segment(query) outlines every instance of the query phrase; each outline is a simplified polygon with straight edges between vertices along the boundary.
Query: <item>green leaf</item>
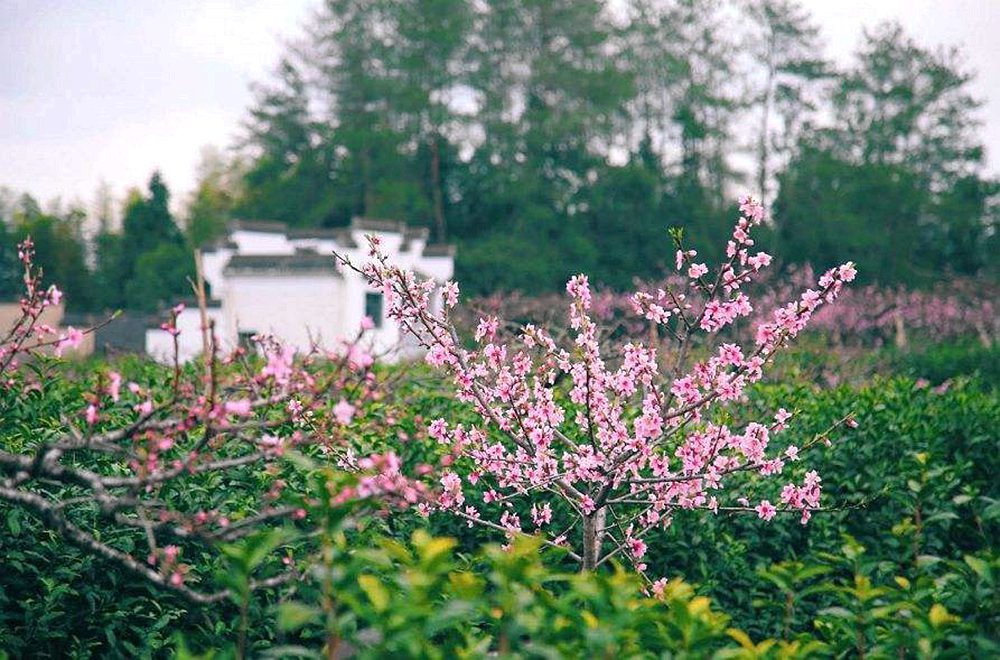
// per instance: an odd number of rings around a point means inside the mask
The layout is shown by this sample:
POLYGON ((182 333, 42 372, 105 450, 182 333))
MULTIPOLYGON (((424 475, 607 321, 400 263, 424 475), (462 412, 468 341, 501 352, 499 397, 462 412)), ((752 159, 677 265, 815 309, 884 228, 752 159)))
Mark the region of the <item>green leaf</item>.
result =
POLYGON ((294 601, 288 601, 280 604, 278 607, 277 626, 283 631, 287 632, 296 630, 309 623, 320 620, 323 612, 318 608, 294 601))
POLYGON ((990 572, 989 564, 985 561, 972 555, 965 555, 964 560, 974 572, 982 578, 986 579, 990 572))
POLYGON ((6 518, 7 527, 13 536, 19 536, 21 530, 20 517, 20 509, 12 509, 8 514, 6 518))
POLYGON ((938 628, 948 623, 956 623, 961 620, 956 616, 949 613, 946 607, 936 602, 930 609, 928 616, 929 620, 934 627, 938 628))
POLYGON ((958 515, 952 512, 948 511, 942 511, 944 512, 939 512, 930 516, 925 519, 925 524, 928 524, 941 521, 958 519, 960 517, 958 515))
POLYGON ((245 557, 246 564, 251 570, 261 564, 272 552, 289 539, 289 534, 283 530, 279 529, 274 529, 261 534, 256 535, 247 539, 247 553, 245 557))

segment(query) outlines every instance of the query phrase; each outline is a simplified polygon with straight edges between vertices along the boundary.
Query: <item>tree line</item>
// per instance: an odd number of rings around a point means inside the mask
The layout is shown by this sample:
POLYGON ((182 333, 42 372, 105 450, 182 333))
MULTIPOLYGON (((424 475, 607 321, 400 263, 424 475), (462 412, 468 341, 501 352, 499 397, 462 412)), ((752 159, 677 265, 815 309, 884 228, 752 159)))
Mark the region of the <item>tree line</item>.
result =
MULTIPOLYGON (((840 67, 824 57, 819 28, 808 12, 791 0, 632 0, 614 3, 594 0, 325 0, 287 49, 269 80, 256 85, 239 142, 205 159, 184 219, 185 231, 156 230, 137 242, 106 232, 93 269, 93 305, 109 305, 101 276, 115 283, 116 304, 147 305, 184 277, 145 277, 144 272, 185 262, 175 250, 215 240, 231 218, 279 220, 300 227, 342 226, 358 215, 400 219, 430 228, 433 239, 458 244, 457 275, 467 293, 519 290, 531 293, 560 289, 570 273, 583 271, 607 287, 627 287, 633 274, 654 278, 669 268, 668 226, 680 226, 709 259, 737 213, 730 203, 738 191, 752 190, 772 206, 773 223, 760 242, 775 252, 820 265, 855 259, 866 282, 922 286, 951 275, 997 275, 999 183, 985 173, 976 97, 959 50, 925 48, 892 22, 864 32, 852 62, 840 67)), ((130 208, 136 228, 164 218, 153 182, 130 208)))

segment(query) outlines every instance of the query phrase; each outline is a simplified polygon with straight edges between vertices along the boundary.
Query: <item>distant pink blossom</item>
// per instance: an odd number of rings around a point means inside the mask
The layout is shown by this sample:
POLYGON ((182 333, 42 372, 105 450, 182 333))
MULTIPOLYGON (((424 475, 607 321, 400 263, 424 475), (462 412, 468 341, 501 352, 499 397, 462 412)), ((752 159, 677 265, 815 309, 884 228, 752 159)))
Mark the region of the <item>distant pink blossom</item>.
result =
POLYGON ((224 407, 225 414, 240 416, 247 416, 251 414, 252 410, 252 405, 250 399, 238 399, 225 402, 224 407))
POLYGON ((120 390, 122 382, 122 378, 121 374, 115 371, 111 371, 109 374, 109 378, 108 393, 112 400, 116 402, 120 399, 120 390))
POLYGON ((342 425, 349 425, 352 421, 356 411, 356 407, 347 402, 345 399, 341 399, 333 408, 333 412, 337 422, 342 425))
POLYGON ((98 422, 99 418, 98 409, 93 403, 87 406, 85 413, 85 419, 88 425, 93 426, 98 422))

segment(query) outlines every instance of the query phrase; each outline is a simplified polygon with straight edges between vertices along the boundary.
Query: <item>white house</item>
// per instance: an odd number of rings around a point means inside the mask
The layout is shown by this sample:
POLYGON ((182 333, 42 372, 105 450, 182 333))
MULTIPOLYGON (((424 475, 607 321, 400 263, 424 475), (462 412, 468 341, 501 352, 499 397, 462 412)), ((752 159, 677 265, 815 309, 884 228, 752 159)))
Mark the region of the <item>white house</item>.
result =
MULTIPOLYGON (((360 266, 368 260, 366 235, 376 234, 391 262, 442 284, 453 276, 453 246, 427 244, 427 229, 410 228, 399 222, 355 218, 349 227, 330 229, 291 229, 281 223, 240 221, 232 224, 225 239, 202 253, 203 271, 212 298, 207 311, 215 325, 222 349, 231 349, 255 334, 270 334, 301 352, 315 346, 334 351, 343 340, 355 336, 365 316, 371 316, 376 327, 367 334, 376 353, 390 352, 387 359, 397 359, 416 350, 415 344, 402 336, 396 323, 386 316, 381 292, 368 286, 359 274, 337 265, 332 255, 335 250, 360 266)), ((188 360, 202 352, 200 311, 193 304, 178 316, 180 359, 188 360)), ((173 338, 165 331, 156 327, 146 331, 146 352, 160 361, 173 360, 173 338)))

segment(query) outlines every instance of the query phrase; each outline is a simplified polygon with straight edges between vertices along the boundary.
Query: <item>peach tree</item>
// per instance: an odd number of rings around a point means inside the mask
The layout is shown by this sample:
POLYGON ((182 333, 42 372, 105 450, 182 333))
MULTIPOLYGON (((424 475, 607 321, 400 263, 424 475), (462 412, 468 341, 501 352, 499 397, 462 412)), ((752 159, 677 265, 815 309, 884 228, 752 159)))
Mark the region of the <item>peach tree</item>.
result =
POLYGON ((744 198, 722 262, 711 269, 684 245, 680 231, 671 231, 676 248, 675 265, 685 285, 638 291, 630 297, 633 315, 653 325, 655 333, 607 348, 599 320, 595 320, 591 287, 585 274, 570 278, 564 334, 527 324, 512 338, 500 331, 501 319, 482 317, 466 345, 449 316, 460 298, 457 283, 443 285, 392 265, 381 251, 378 237, 369 237, 371 259, 365 264, 340 263, 359 271, 386 296, 388 314, 427 348, 426 362, 451 374, 457 399, 474 407, 479 422, 465 425, 442 417, 430 423, 427 434, 443 446, 454 467, 441 475, 438 493, 420 506, 424 513, 443 512, 508 535, 538 533, 548 545, 562 548, 587 571, 620 556, 644 572, 647 534, 670 525, 678 511, 701 510, 708 514, 747 513, 768 521, 778 515, 795 515, 804 523, 821 509, 822 477, 801 465, 809 449, 829 441, 838 426, 855 424, 849 412, 800 447, 780 440, 793 413, 782 408, 764 413, 755 410, 751 386, 762 379, 774 356, 803 330, 819 307, 832 302, 857 272, 851 262, 832 269, 754 328, 753 341, 743 345, 725 341, 721 331, 751 316, 754 307, 744 288, 773 260, 769 254, 754 249, 753 229, 764 221, 765 209, 753 198, 744 198))

